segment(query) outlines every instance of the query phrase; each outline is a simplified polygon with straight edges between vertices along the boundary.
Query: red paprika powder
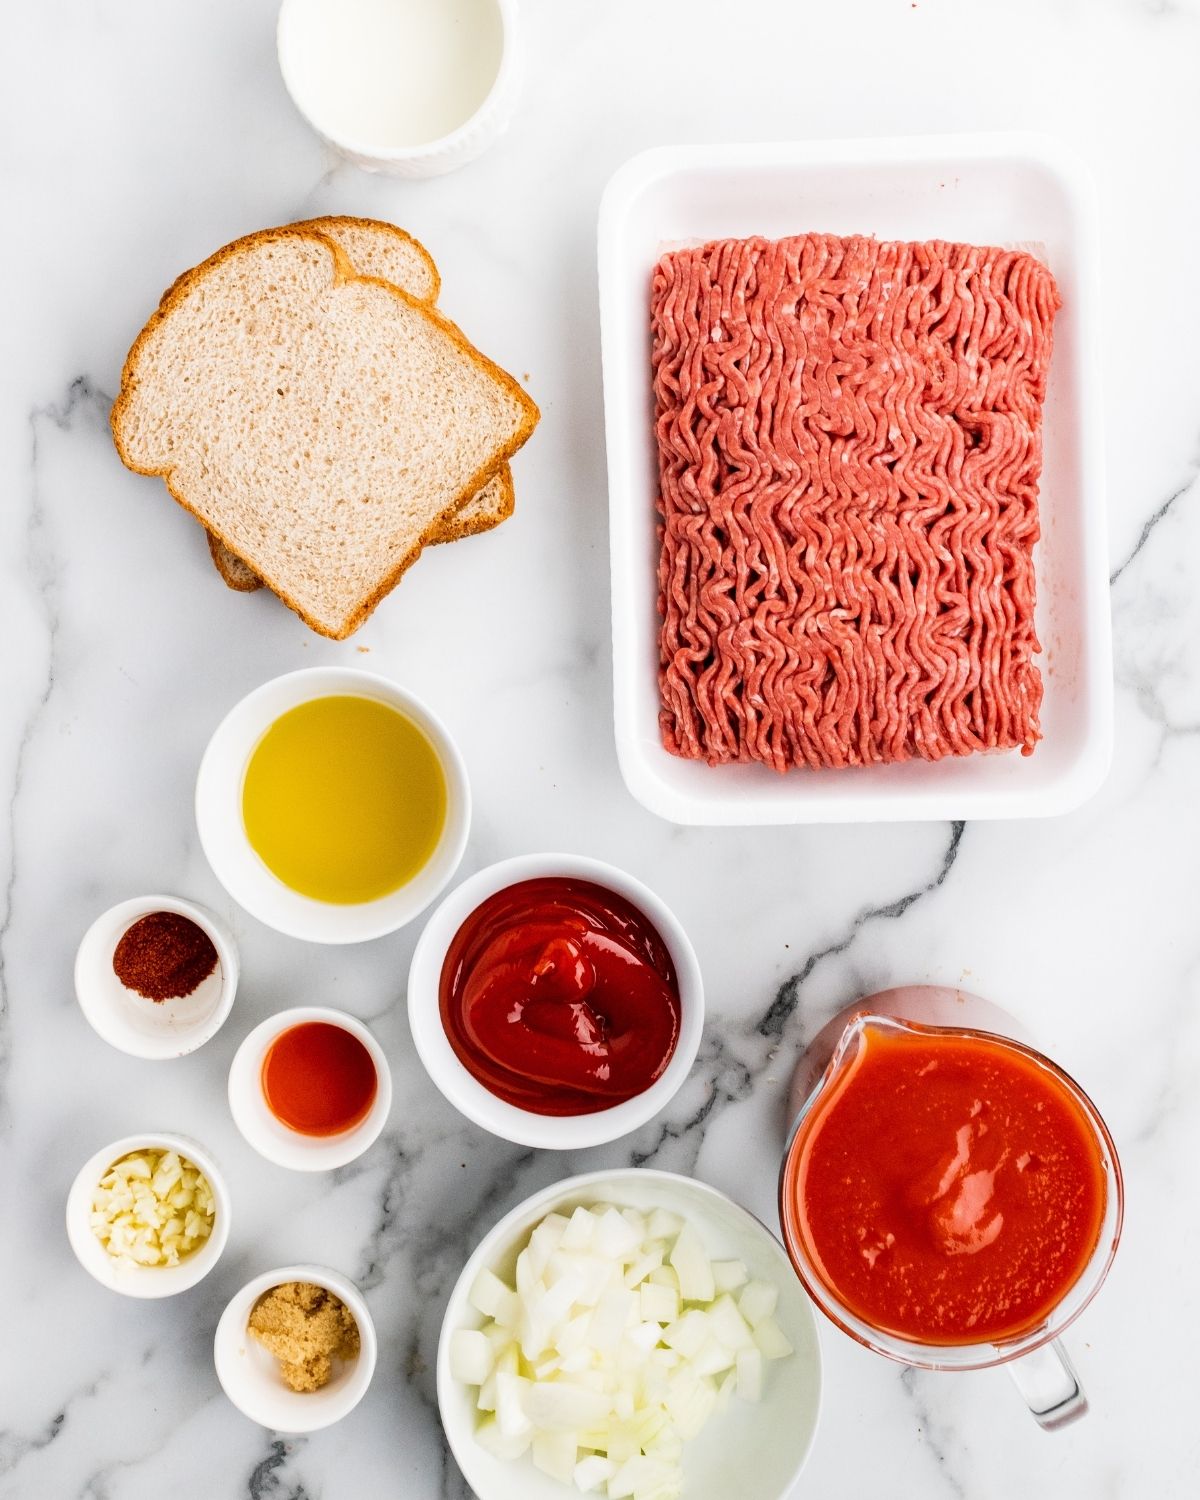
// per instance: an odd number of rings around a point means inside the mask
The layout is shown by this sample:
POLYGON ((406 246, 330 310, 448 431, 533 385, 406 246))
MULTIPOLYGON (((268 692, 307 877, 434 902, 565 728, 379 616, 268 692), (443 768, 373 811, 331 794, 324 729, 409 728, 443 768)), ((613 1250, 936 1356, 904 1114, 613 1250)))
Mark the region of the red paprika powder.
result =
POLYGON ((113 954, 113 969, 121 984, 147 999, 157 1002, 189 995, 215 971, 219 956, 209 936, 200 926, 181 914, 161 911, 148 914, 132 924, 121 937, 113 954))

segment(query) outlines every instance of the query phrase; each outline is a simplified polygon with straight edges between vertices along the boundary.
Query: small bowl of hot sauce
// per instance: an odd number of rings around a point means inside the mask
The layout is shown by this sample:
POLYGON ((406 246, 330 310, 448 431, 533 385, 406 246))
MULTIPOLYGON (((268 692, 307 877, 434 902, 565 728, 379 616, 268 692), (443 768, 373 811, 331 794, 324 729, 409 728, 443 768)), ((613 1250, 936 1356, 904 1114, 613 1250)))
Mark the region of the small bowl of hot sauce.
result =
POLYGON ((508 859, 479 872, 450 893, 429 919, 414 952, 408 987, 409 1021, 418 1054, 439 1091, 467 1118, 509 1141, 545 1149, 576 1150, 612 1141, 638 1128, 668 1105, 691 1071, 703 1029, 703 987, 696 953, 678 918, 650 888, 625 871, 592 859, 566 854, 537 854, 508 859))
POLYGON ((252 1030, 239 1047, 229 1071, 228 1092, 233 1119, 247 1142, 265 1158, 289 1169, 309 1171, 329 1170, 355 1160, 379 1137, 391 1107, 391 1078, 386 1056, 366 1025, 346 1013, 323 1007, 298 1007, 278 1013, 252 1030))

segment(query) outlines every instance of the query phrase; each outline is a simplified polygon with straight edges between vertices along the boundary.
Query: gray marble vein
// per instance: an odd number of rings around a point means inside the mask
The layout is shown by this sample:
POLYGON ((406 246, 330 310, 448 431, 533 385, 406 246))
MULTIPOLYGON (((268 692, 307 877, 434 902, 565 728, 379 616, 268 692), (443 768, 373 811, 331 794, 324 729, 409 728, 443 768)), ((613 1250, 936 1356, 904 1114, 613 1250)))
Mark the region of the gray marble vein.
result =
POLYGON ((44 669, 41 686, 20 723, 12 777, 6 800, 5 816, 8 853, 0 915, 0 1122, 7 1110, 5 1080, 13 1058, 9 1033, 10 986, 6 956, 7 939, 14 921, 18 889, 18 802, 22 791, 24 772, 42 717, 54 689, 60 606, 59 559, 46 536, 44 498, 39 465, 40 435, 47 422, 61 433, 69 433, 82 415, 106 419, 112 401, 95 387, 85 374, 72 379, 63 400, 32 408, 28 417, 28 500, 23 535, 23 569, 35 588, 42 619, 44 669))
POLYGON ((910 1368, 902 1371, 898 1378, 912 1406, 918 1437, 936 1466, 936 1492, 955 1496, 959 1500, 969 1500, 970 1492, 966 1484, 956 1473, 950 1462, 947 1448, 954 1435, 925 1393, 932 1378, 920 1371, 910 1368))
POLYGON ((668 1166, 671 1170, 693 1171, 705 1141, 707 1129, 725 1108, 748 1099, 763 1071, 775 1061, 785 1040, 798 1045, 815 1032, 828 1016, 816 1023, 800 1011, 804 985, 825 960, 845 954, 875 921, 900 919, 915 903, 942 887, 954 865, 965 830, 965 823, 951 824, 947 846, 934 875, 893 900, 855 912, 841 936, 809 953, 798 969, 780 985, 770 1005, 759 1018, 735 1029, 709 1027, 697 1060, 695 1076, 702 1090, 702 1099, 680 1122, 672 1119, 649 1129, 649 1144, 637 1146, 631 1154, 631 1163, 641 1166, 668 1166))
POLYGON ((288 1471, 299 1453, 303 1452, 304 1445, 301 1439, 279 1437, 271 1440, 266 1454, 254 1467, 250 1474, 247 1487, 249 1500, 316 1500, 316 1494, 307 1488, 304 1480, 293 1477, 288 1471))
POLYGON ((1186 477, 1168 496, 1146 520, 1133 547, 1123 560, 1110 574, 1110 584, 1114 586, 1140 554, 1156 528, 1172 511, 1177 504, 1189 497, 1196 484, 1198 464, 1193 464, 1186 477))

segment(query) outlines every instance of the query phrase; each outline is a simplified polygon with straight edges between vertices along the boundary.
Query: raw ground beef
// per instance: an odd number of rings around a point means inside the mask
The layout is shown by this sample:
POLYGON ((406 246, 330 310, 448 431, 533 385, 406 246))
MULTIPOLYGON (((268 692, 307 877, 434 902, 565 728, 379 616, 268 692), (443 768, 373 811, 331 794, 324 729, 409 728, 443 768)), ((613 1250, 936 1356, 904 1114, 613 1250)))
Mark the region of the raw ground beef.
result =
POLYGON ((1051 271, 1027 253, 940 242, 909 244, 805 234, 780 241, 728 240, 665 254, 652 275, 652 351, 660 473, 661 733, 670 752, 711 763, 758 761, 782 771, 795 766, 841 767, 1036 745, 1042 692, 1034 614, 1042 410, 1058 294, 1051 271))

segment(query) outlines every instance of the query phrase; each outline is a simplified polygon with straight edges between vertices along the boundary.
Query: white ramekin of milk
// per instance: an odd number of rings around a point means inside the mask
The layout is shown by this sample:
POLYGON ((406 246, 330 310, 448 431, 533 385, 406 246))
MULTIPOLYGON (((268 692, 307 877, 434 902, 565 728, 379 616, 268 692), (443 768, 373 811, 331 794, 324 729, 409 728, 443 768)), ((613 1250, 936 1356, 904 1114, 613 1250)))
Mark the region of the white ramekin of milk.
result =
POLYGON ((322 137, 363 169, 411 177, 429 177, 450 171, 478 157, 506 129, 519 92, 516 0, 282 0, 276 36, 283 80, 298 110, 322 137))

